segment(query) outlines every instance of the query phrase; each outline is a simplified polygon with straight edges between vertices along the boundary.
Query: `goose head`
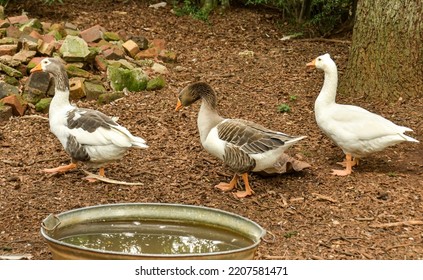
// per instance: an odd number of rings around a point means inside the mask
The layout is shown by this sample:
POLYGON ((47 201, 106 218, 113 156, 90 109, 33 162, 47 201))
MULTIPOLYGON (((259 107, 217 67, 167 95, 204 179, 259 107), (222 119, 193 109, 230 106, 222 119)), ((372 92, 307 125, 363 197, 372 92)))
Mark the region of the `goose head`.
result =
POLYGON ((175 110, 176 111, 180 110, 183 107, 189 106, 201 98, 213 108, 217 107, 216 106, 216 95, 214 91, 208 83, 202 82, 197 82, 191 84, 187 86, 180 92, 175 110))
POLYGON ((30 71, 31 73, 35 72, 42 71, 50 73, 54 75, 58 73, 66 73, 66 71, 63 64, 57 59, 53 58, 44 58, 39 64, 30 71))
POLYGON ((334 66, 336 70, 336 65, 334 61, 333 61, 328 53, 327 52, 326 54, 319 56, 309 63, 306 64, 306 66, 310 67, 314 67, 321 70, 326 71, 334 68, 334 66))
POLYGON ((62 62, 58 59, 54 58, 45 58, 29 72, 31 72, 31 73, 43 71, 49 73, 53 76, 55 80, 56 88, 58 88, 63 91, 70 88, 69 87, 69 82, 65 67, 64 66, 62 62))

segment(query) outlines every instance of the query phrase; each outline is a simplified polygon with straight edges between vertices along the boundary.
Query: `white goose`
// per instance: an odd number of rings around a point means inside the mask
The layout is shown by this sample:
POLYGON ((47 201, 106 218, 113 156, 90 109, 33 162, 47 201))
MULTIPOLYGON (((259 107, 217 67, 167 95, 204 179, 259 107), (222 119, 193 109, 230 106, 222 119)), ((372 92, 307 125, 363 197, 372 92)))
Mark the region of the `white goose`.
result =
POLYGON ((50 130, 59 140, 71 158, 71 164, 50 169, 44 169, 43 172, 52 173, 64 172, 76 168, 79 161, 93 167, 99 168, 99 175, 104 177, 104 164, 121 159, 129 148, 148 148, 144 139, 132 135, 125 127, 121 126, 109 117, 98 111, 90 109, 82 109, 70 104, 69 99, 69 82, 66 71, 62 63, 58 59, 52 58, 45 58, 30 72, 43 71, 51 74, 55 83, 55 94, 51 102, 49 110, 49 118, 50 130))
POLYGON ((248 172, 252 171, 256 172, 271 168, 277 163, 283 152, 291 146, 305 137, 305 136, 296 137, 268 129, 260 125, 245 120, 237 119, 225 119, 219 115, 216 108, 217 104, 216 95, 211 86, 203 82, 197 82, 187 86, 180 92, 176 108, 176 112, 184 106, 188 106, 200 99, 202 100, 197 122, 201 142, 206 151, 220 159, 236 173, 230 183, 221 183, 215 186, 224 191, 232 190, 236 185, 240 175, 244 181, 245 191, 238 191, 234 195, 239 198, 248 196, 254 193, 249 184, 248 179, 248 172))
POLYGON ((384 149, 389 146, 405 141, 414 142, 418 141, 404 134, 406 131, 412 131, 410 128, 397 125, 379 115, 370 112, 358 106, 338 104, 335 101, 338 81, 336 64, 331 58, 329 54, 325 54, 318 57, 311 62, 306 66, 315 67, 324 71, 324 83, 319 95, 316 100, 314 108, 316 121, 321 130, 341 148, 346 156, 346 160, 340 164, 346 167, 344 170, 333 170, 333 175, 344 176, 351 174, 353 166, 357 165, 360 158, 364 157, 370 154, 384 149))

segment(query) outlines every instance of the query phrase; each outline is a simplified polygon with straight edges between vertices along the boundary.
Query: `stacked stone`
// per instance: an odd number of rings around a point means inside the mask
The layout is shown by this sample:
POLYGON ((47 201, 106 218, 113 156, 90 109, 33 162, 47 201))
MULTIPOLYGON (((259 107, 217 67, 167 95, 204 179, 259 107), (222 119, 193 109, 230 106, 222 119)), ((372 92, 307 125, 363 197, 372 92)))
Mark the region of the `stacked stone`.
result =
POLYGON ((38 64, 44 57, 57 57, 64 62, 70 81, 70 98, 74 100, 83 99, 107 102, 123 96, 122 92, 125 88, 130 91, 157 90, 163 88, 165 84, 164 77, 168 71, 164 63, 174 63, 177 58, 175 53, 166 49, 165 40, 155 39, 150 42, 145 37, 135 36, 128 38, 125 34, 108 31, 100 25, 96 25, 81 31, 73 23, 55 23, 41 22, 37 19, 31 19, 26 15, 4 18, 1 13, 2 9, 0 5, 0 121, 6 120, 12 115, 23 115, 28 105, 41 112, 47 112, 51 99, 54 94, 54 86, 48 73, 36 72, 30 75, 30 70, 38 64))

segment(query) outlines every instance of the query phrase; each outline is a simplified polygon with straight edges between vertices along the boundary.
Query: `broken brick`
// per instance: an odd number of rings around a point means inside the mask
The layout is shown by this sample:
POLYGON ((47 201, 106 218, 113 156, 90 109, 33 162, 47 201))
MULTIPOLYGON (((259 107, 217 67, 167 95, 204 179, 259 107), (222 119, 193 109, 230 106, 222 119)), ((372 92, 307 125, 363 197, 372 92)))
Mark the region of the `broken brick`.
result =
POLYGON ((17 49, 17 45, 0 45, 0 56, 6 55, 10 55, 12 56, 16 53, 17 49))
POLYGON ((115 60, 120 59, 125 57, 125 54, 121 49, 117 48, 110 48, 103 51, 103 55, 106 59, 115 60))
POLYGON ((101 71, 106 71, 107 69, 107 60, 101 55, 97 55, 94 60, 94 64, 97 69, 101 71))
POLYGON ((145 59, 149 59, 157 57, 159 53, 159 50, 157 48, 153 47, 146 50, 143 50, 136 54, 135 59, 140 60, 145 59))
POLYGON ((97 42, 101 40, 102 39, 102 35, 105 31, 105 29, 99 25, 96 25, 80 32, 80 34, 81 38, 85 40, 87 43, 92 42, 97 42))
POLYGON ((176 62, 177 58, 177 56, 175 52, 166 50, 161 50, 158 56, 158 58, 164 62, 171 63, 172 63, 176 62))
POLYGON ((1 100, 3 104, 11 106, 12 108, 13 115, 18 116, 23 116, 27 107, 27 104, 20 98, 16 95, 15 94, 7 96, 1 100))
POLYGON ((140 50, 139 46, 133 41, 131 40, 129 40, 122 44, 122 46, 125 50, 131 57, 135 57, 135 56, 140 50))
POLYGON ((69 84, 70 90, 69 88, 70 94, 70 99, 75 100, 81 99, 81 98, 85 97, 86 93, 85 94, 84 78, 75 77, 69 79, 69 84))
POLYGON ((12 17, 8 17, 8 21, 12 24, 23 24, 28 22, 29 20, 28 16, 24 14, 25 15, 16 16, 12 17))

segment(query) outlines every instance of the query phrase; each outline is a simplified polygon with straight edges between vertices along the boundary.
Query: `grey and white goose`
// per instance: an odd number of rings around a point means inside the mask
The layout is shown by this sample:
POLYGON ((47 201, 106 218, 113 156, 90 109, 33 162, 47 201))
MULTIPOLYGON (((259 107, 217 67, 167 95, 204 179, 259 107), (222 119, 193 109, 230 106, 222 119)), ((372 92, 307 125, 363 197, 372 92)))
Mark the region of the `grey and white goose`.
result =
POLYGON ((55 82, 55 94, 51 102, 49 110, 49 122, 51 132, 56 136, 63 146, 65 150, 71 157, 71 163, 67 165, 49 169, 44 169, 43 172, 52 173, 64 172, 76 168, 78 162, 82 162, 91 167, 99 168, 99 175, 104 177, 104 165, 122 158, 127 150, 132 147, 144 149, 148 147, 145 140, 139 137, 134 136, 124 127, 115 122, 112 118, 96 110, 79 108, 69 103, 69 82, 67 74, 63 64, 58 59, 52 58, 45 58, 30 72, 43 71, 51 74, 55 82))
POLYGON ((220 159, 231 169, 235 172, 233 179, 228 183, 222 182, 215 186, 224 191, 232 190, 236 185, 240 175, 244 181, 245 191, 239 191, 233 194, 239 198, 248 196, 254 193, 248 181, 248 172, 258 172, 273 167, 285 150, 307 136, 301 136, 297 137, 288 135, 281 132, 273 131, 252 122, 240 119, 227 119, 220 116, 217 111, 217 100, 215 92, 210 85, 204 82, 196 82, 187 86, 180 92, 177 103, 176 111, 180 110, 183 106, 188 106, 200 99, 202 100, 197 122, 201 142, 205 150, 214 156, 220 159))

